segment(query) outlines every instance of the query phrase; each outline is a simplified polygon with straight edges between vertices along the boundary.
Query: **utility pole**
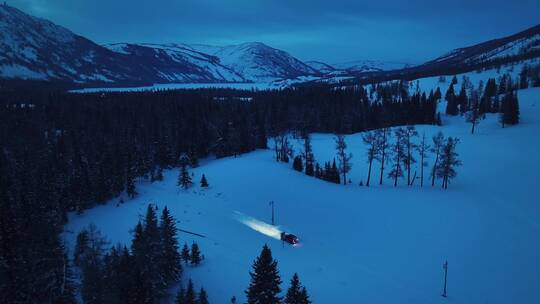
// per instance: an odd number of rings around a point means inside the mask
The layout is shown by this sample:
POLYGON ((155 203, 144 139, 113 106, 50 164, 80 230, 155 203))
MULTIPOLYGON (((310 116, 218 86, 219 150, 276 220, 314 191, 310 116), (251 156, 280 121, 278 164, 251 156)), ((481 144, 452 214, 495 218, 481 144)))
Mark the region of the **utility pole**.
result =
POLYGON ((271 205, 272 211, 271 220, 271 224, 274 225, 275 225, 274 210, 274 201, 272 201, 268 204, 271 205))
POLYGON ((443 263, 443 268, 445 273, 444 278, 444 287, 442 296, 446 298, 447 296, 447 279, 448 265, 448 261, 445 261, 444 265, 443 263))

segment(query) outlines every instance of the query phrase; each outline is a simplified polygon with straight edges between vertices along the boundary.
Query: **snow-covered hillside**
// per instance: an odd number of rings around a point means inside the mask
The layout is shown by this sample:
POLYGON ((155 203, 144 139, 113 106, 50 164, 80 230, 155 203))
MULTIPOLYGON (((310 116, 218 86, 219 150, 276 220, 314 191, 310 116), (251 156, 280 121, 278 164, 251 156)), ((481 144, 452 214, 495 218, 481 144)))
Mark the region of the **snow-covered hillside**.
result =
MULTIPOLYGON (((91 223, 96 224, 112 243, 130 243, 132 229, 150 203, 168 207, 179 221, 180 228, 204 234, 206 238, 180 234, 181 243, 197 240, 206 258, 201 267, 185 269, 184 279, 193 278, 197 286, 203 285, 209 291, 211 303, 227 303, 233 294, 243 303, 245 289, 248 285, 250 266, 264 244, 268 244, 276 257, 285 288, 293 272, 297 272, 316 303, 502 303, 535 303, 537 298, 540 246, 540 205, 532 199, 537 180, 534 173, 540 171, 540 162, 534 155, 540 155, 540 89, 520 90, 521 123, 514 127, 500 128, 496 116, 490 115, 478 125, 476 135, 470 135, 470 125, 461 117, 444 118, 444 127, 418 126, 419 132, 430 136, 439 131, 461 139, 458 149, 463 165, 447 191, 434 187, 405 186, 404 180, 396 189, 387 180, 383 186, 361 187, 357 184, 366 177, 365 149, 360 134, 346 136, 350 151, 353 155, 352 184, 347 186, 332 184, 308 177, 291 169, 288 165, 276 163, 271 150, 258 151, 233 158, 206 161, 193 171, 196 182, 205 173, 211 187, 205 191, 197 185, 187 191, 180 191, 176 185, 178 170, 167 171, 163 182, 151 184, 143 181, 138 185, 139 196, 118 206, 118 199, 79 215, 71 214, 64 235, 72 249, 77 231, 91 223), (297 234, 303 242, 299 247, 283 246, 280 241, 254 230, 259 221, 270 222, 270 200, 275 202, 277 223, 282 230, 297 234), (443 278, 442 265, 446 259, 449 264, 448 300, 441 297, 443 278)), ((333 136, 328 134, 313 134, 314 155, 321 163, 335 156, 333 136)))

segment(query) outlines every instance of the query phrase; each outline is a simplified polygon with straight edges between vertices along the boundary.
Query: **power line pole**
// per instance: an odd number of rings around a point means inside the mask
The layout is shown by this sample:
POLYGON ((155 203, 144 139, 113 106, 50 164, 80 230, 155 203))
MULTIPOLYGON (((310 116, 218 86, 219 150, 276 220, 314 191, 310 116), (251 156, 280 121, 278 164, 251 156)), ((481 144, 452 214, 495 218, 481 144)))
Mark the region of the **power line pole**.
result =
POLYGON ((270 204, 272 209, 271 222, 272 225, 275 225, 274 210, 274 201, 272 201, 268 204, 270 204))
POLYGON ((445 261, 444 265, 443 263, 443 268, 445 273, 444 278, 444 287, 442 296, 446 298, 447 296, 447 279, 448 265, 448 261, 445 261))

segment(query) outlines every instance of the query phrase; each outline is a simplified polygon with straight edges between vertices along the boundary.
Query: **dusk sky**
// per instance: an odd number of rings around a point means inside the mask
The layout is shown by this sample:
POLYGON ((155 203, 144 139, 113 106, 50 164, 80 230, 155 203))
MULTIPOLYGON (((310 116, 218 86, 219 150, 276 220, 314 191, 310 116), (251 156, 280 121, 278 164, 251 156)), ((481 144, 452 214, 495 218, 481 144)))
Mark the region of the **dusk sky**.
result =
POLYGON ((363 59, 369 59, 418 63, 434 58, 452 49, 515 33, 540 23, 540 0, 502 1, 498 0, 486 1, 469 0, 439 1, 414 0, 408 1, 391 0, 383 1, 335 0, 331 1, 307 0, 157 0, 150 1, 108 0, 77 1, 73 0, 12 0, 7 3, 35 16, 46 18, 99 43, 126 42, 177 43, 200 43, 216 45, 224 45, 258 41, 282 49, 303 60, 318 60, 334 63, 363 59))

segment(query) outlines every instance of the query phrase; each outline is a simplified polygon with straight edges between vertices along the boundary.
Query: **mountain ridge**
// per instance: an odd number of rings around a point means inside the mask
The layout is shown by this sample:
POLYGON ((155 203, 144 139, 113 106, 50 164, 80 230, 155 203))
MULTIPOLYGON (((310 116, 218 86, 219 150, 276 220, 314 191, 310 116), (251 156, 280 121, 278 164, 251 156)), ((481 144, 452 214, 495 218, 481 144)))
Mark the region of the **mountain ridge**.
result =
POLYGON ((433 60, 414 66, 403 63, 363 60, 334 64, 317 61, 301 61, 285 51, 271 47, 261 42, 247 42, 235 45, 219 46, 200 44, 170 43, 117 43, 100 45, 63 27, 45 19, 34 17, 6 4, 0 4, 0 80, 35 80, 49 82, 59 81, 79 85, 135 85, 161 83, 192 83, 269 82, 303 78, 308 82, 329 80, 337 84, 372 82, 396 79, 410 79, 438 75, 449 75, 526 59, 540 57, 540 24, 516 34, 453 50, 433 60))

